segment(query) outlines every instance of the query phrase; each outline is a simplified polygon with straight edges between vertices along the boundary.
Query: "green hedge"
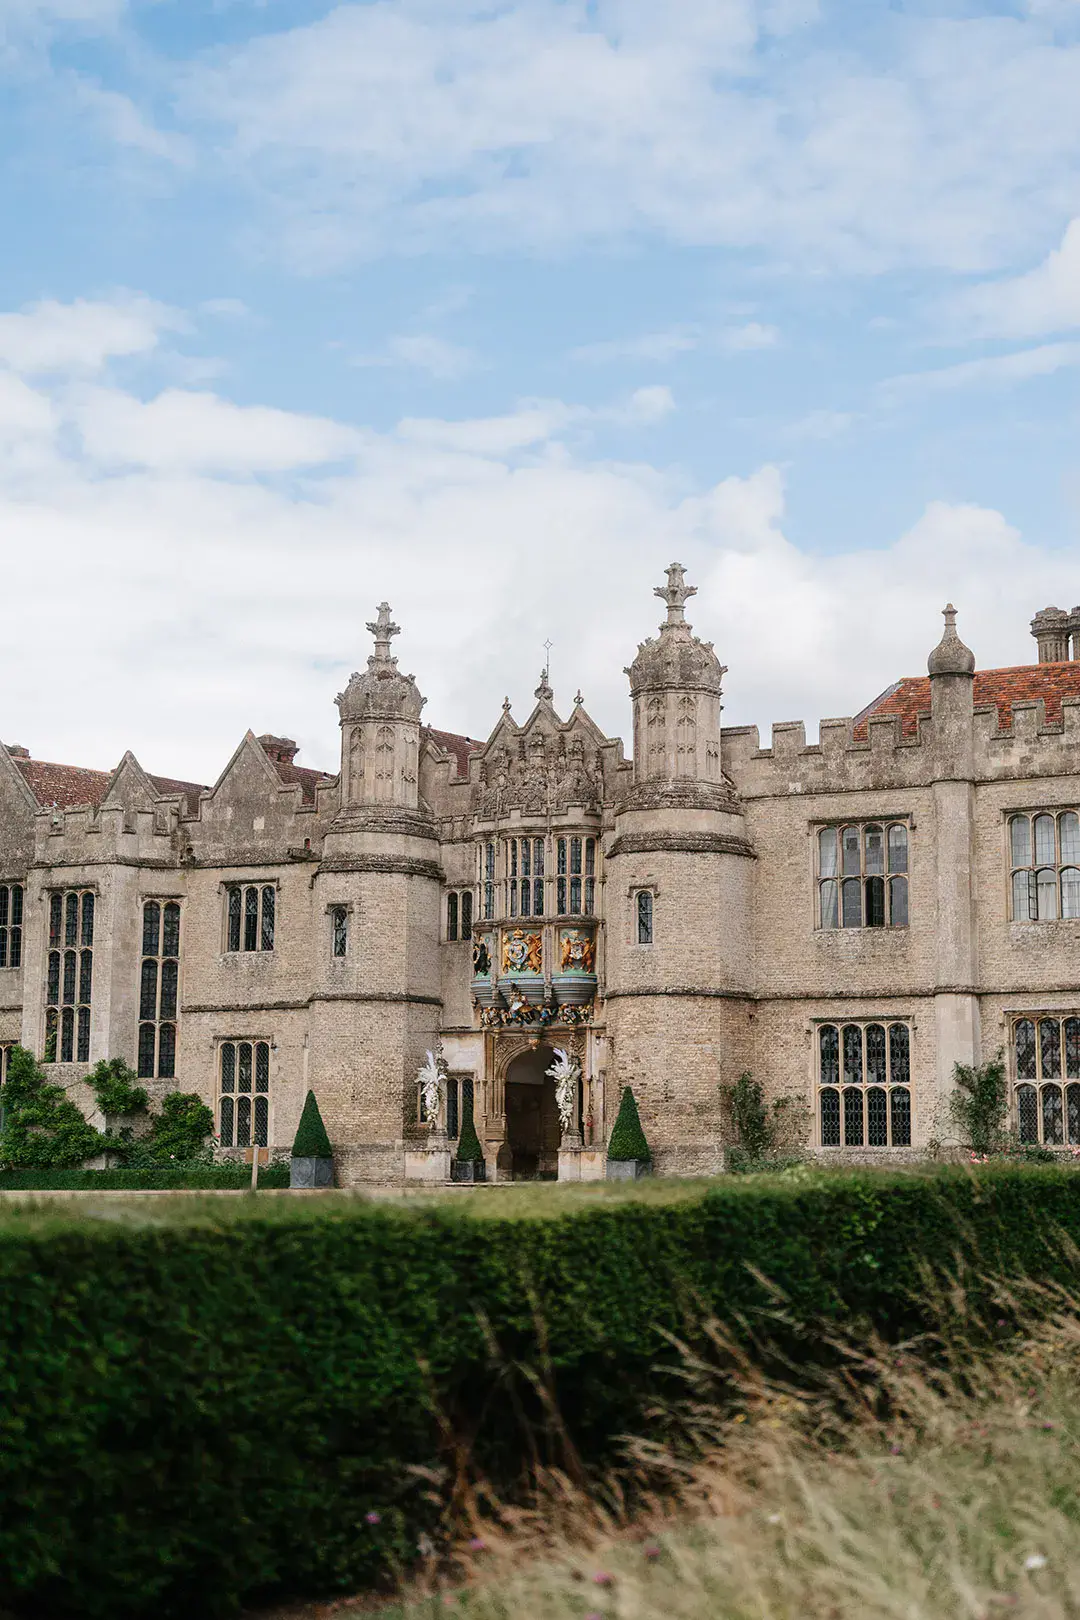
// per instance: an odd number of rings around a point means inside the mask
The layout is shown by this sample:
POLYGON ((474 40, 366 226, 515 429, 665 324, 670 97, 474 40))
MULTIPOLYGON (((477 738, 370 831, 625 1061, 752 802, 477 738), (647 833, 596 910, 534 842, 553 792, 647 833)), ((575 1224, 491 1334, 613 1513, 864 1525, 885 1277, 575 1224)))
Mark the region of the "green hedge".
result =
MULTIPOLYGON (((251 1167, 241 1164, 216 1165, 175 1169, 150 1165, 143 1168, 118 1168, 110 1170, 83 1170, 25 1169, 0 1171, 0 1191, 50 1191, 225 1190, 250 1188, 251 1167)), ((260 1167, 258 1182, 260 1189, 289 1187, 290 1173, 288 1163, 260 1167)))
POLYGON ((731 1322, 773 1304, 762 1275, 784 1288, 792 1320, 868 1318, 889 1335, 919 1328, 927 1263, 947 1271, 961 1254, 988 1270, 1075 1281, 1059 1230, 1080 1242, 1080 1177, 1062 1169, 1011 1169, 926 1175, 877 1174, 657 1186, 643 1196, 552 1188, 548 1198, 495 1191, 417 1207, 351 1201, 244 1200, 97 1206, 8 1206, 0 1214, 0 1603, 25 1616, 212 1616, 287 1593, 334 1592, 372 1584, 414 1556, 419 1532, 437 1528, 429 1470, 441 1461, 439 1411, 500 1489, 513 1481, 527 1450, 516 1413, 530 1386, 511 1369, 549 1364, 567 1431, 586 1462, 602 1462, 623 1432, 636 1426, 672 1352, 664 1331, 685 1331, 686 1310, 712 1309, 731 1322))

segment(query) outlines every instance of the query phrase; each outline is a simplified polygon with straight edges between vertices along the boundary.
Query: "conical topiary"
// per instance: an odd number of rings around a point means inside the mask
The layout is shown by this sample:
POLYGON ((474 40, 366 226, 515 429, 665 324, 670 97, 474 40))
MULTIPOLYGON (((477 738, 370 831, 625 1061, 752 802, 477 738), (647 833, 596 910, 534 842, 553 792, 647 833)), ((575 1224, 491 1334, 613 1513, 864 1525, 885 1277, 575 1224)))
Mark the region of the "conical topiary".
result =
POLYGON ((608 1160, 625 1161, 633 1160, 643 1163, 651 1161, 651 1154, 642 1128, 635 1098, 630 1087, 623 1089, 619 1112, 608 1145, 608 1160))
POLYGON ((484 1157, 474 1122, 472 1097, 466 1092, 463 1101, 463 1115, 457 1149, 455 1157, 460 1161, 473 1163, 482 1162, 484 1157))
POLYGON ((309 1089, 292 1149, 292 1157, 297 1158, 332 1159, 332 1151, 313 1090, 309 1089))

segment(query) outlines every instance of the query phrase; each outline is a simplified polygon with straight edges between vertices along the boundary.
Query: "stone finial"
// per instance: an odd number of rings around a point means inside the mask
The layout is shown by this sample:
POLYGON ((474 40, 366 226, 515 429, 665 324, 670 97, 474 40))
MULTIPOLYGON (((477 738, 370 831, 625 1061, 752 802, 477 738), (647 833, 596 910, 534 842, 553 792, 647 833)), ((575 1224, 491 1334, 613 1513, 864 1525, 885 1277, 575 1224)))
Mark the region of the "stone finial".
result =
POLYGON ((956 629, 957 609, 949 602, 942 611, 945 619, 945 628, 940 642, 931 653, 927 663, 930 676, 950 674, 973 675, 975 668, 974 654, 961 641, 956 629))
POLYGON ((543 700, 552 701, 554 694, 548 679, 548 670, 546 666, 541 673, 540 682, 533 695, 539 700, 543 700))
POLYGON ((1031 635, 1037 640, 1039 663, 1068 661, 1070 636, 1074 628, 1075 609, 1072 615, 1054 606, 1049 606, 1035 614, 1030 624, 1031 635))
POLYGON ((697 587, 685 585, 685 568, 680 563, 673 563, 665 570, 667 578, 667 586, 654 588, 654 595, 667 602, 667 625, 685 624, 685 603, 689 598, 697 593, 697 587))
POLYGON ((584 701, 582 692, 579 687, 573 699, 575 707, 579 707, 583 705, 584 701))
POLYGON ((400 628, 391 621, 389 604, 384 602, 379 605, 377 610, 378 616, 376 621, 368 623, 366 627, 375 638, 375 658, 377 662, 384 663, 391 661, 390 648, 391 638, 400 634, 400 628))

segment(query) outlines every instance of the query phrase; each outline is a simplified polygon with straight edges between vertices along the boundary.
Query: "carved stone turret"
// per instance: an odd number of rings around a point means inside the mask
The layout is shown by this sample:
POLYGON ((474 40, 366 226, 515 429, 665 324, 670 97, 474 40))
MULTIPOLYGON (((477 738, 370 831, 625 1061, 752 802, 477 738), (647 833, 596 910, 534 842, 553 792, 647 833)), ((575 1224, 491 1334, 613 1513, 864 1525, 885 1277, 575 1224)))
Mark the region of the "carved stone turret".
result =
POLYGON ((1030 627, 1032 636, 1036 639, 1038 650, 1038 662, 1066 662, 1069 658, 1070 635, 1074 633, 1073 619, 1076 609, 1072 615, 1054 606, 1048 606, 1034 615, 1030 627))
POLYGON ((693 783, 721 786, 720 729, 722 678, 725 672, 711 645, 694 636, 685 618, 685 603, 697 588, 686 584, 683 565, 674 563, 667 568, 667 584, 654 590, 667 606, 667 615, 658 636, 641 643, 633 663, 628 669, 634 713, 634 780, 638 789, 646 784, 669 784, 677 792, 693 783))
POLYGON ((342 728, 342 809, 376 806, 393 806, 414 811, 418 804, 419 721, 426 699, 420 694, 413 675, 402 674, 390 652, 391 638, 401 632, 391 620, 388 603, 381 603, 377 619, 366 627, 375 637, 375 652, 368 658, 366 671, 353 673, 345 692, 336 697, 342 728))

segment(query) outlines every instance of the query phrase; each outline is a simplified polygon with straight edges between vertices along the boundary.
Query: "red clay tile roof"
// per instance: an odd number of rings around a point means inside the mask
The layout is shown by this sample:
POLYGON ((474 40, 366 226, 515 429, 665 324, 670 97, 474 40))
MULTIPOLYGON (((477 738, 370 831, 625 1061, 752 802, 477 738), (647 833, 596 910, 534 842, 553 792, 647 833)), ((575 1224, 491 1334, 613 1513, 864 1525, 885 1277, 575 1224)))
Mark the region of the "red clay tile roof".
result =
MULTIPOLYGON (((997 706, 999 727, 1006 730, 1012 728, 1012 707, 1014 703, 1044 699, 1046 721, 1056 723, 1062 720, 1062 698, 1080 697, 1080 661, 1066 661, 975 671, 973 699, 975 706, 997 706)), ((917 735, 918 717, 931 713, 930 678, 924 676, 903 678, 885 691, 857 716, 853 735, 864 741, 868 735, 867 721, 871 715, 900 715, 902 735, 917 735)))
POLYGON ((451 755, 456 762, 457 773, 460 778, 468 775, 468 761, 471 754, 480 751, 484 744, 461 735, 440 730, 425 725, 422 729, 425 740, 430 740, 437 747, 451 755))
POLYGON ((301 784, 303 801, 314 803, 316 785, 331 782, 335 779, 333 775, 313 769, 296 766, 289 761, 272 759, 271 762, 283 783, 287 785, 297 783, 301 784))
MULTIPOLYGON (((14 762, 26 779, 39 804, 44 807, 100 806, 113 773, 37 760, 14 754, 14 762)), ((202 789, 202 785, 151 775, 150 780, 159 793, 168 796, 184 796, 193 810, 202 789)))

